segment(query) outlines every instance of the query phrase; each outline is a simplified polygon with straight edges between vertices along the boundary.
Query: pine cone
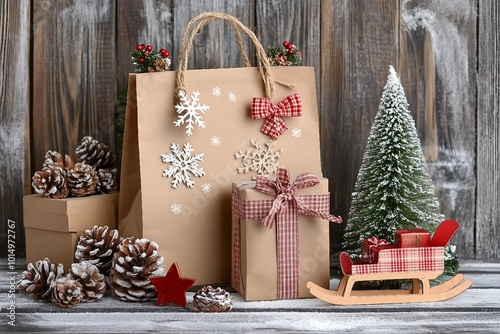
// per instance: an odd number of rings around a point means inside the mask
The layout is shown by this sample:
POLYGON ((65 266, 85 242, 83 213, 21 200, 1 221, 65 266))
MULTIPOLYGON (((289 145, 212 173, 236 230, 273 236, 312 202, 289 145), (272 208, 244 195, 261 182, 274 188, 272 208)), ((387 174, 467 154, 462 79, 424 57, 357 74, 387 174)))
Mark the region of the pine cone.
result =
POLYGON ((101 168, 105 168, 112 167, 114 163, 116 156, 108 146, 104 144, 97 141, 90 136, 85 136, 82 140, 80 145, 76 149, 76 153, 82 162, 92 166, 97 169, 101 168))
POLYGON ((55 280, 63 276, 64 274, 64 268, 63 264, 55 265, 47 258, 40 260, 35 263, 36 264, 28 263, 27 270, 22 273, 22 277, 18 285, 19 292, 33 294, 35 299, 41 299, 50 300, 54 286, 55 280))
POLYGON ((110 230, 108 226, 100 227, 96 225, 91 230, 87 230, 81 235, 80 235, 75 254, 75 259, 77 262, 88 261, 93 264, 99 269, 100 273, 108 276, 110 271, 114 255, 122 239, 116 229, 110 230))
POLYGON ((67 171, 67 177, 68 187, 71 194, 79 197, 93 194, 96 192, 98 177, 96 170, 91 166, 87 164, 83 163, 76 163, 73 169, 67 171))
POLYGON ((148 69, 149 72, 160 72, 167 71, 168 69, 168 65, 167 61, 159 58, 158 57, 148 69))
POLYGON ((83 286, 69 275, 58 278, 55 282, 51 300, 53 303, 61 307, 73 307, 82 300, 83 296, 83 286))
POLYGON ((98 169, 98 177, 97 190, 103 194, 114 193, 118 190, 118 185, 117 172, 116 168, 110 168, 106 169, 98 169))
POLYGON ((74 169, 75 165, 75 163, 74 158, 70 155, 66 154, 65 157, 65 163, 64 167, 68 170, 74 169))
POLYGON ((231 295, 223 289, 219 287, 215 289, 210 286, 205 286, 196 292, 193 297, 193 305, 192 310, 195 312, 229 312, 232 308, 233 304, 231 295))
POLYGON ((123 240, 114 256, 113 262, 110 274, 110 286, 112 297, 127 301, 146 301, 155 298, 157 295, 155 287, 149 280, 149 276, 161 276, 165 274, 165 269, 163 265, 163 257, 158 254, 158 245, 146 239, 134 239, 131 237, 123 240))
POLYGON ((271 65, 276 66, 292 66, 292 62, 288 61, 286 56, 281 52, 279 52, 273 57, 269 57, 269 62, 270 60, 271 65))
POLYGON ((62 156, 59 152, 50 150, 46 152, 44 160, 43 167, 50 167, 55 165, 56 166, 64 168, 64 162, 62 156))
POLYGON ((32 186, 37 193, 44 197, 56 198, 58 199, 67 197, 69 193, 69 190, 67 182, 67 174, 65 170, 61 167, 54 165, 48 167, 44 167, 41 171, 36 171, 32 178, 32 186))
POLYGON ((71 270, 69 276, 75 280, 82 285, 83 289, 83 295, 81 301, 86 302, 92 302, 101 298, 105 295, 106 291, 106 285, 105 276, 100 273, 98 268, 94 265, 88 261, 84 261, 79 263, 73 263, 71 266, 71 270))

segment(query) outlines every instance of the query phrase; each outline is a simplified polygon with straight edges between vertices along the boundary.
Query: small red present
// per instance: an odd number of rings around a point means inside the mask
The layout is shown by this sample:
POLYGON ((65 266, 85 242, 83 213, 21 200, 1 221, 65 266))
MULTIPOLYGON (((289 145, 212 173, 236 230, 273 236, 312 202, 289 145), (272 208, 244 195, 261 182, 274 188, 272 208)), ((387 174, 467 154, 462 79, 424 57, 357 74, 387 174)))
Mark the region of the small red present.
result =
POLYGON ((394 246, 389 244, 385 239, 380 239, 376 237, 370 237, 372 238, 365 239, 362 244, 362 256, 361 260, 365 263, 376 263, 378 260, 378 253, 380 249, 384 249, 394 247, 394 246))
POLYGON ((397 230, 395 236, 395 243, 396 247, 403 248, 423 247, 427 247, 431 246, 431 242, 430 233, 424 229, 418 228, 413 228, 415 229, 397 230))

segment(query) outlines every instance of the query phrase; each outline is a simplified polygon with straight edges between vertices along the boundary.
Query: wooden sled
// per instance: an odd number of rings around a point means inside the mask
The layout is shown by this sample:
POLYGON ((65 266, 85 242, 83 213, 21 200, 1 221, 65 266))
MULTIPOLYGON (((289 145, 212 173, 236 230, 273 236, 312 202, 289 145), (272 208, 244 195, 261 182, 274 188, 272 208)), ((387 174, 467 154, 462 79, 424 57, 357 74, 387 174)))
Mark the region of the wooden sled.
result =
POLYGON ((306 283, 312 295, 328 303, 339 305, 379 304, 441 301, 455 297, 469 288, 473 283, 469 280, 464 278, 463 274, 458 274, 442 284, 431 287, 429 282, 442 274, 444 267, 444 248, 458 228, 458 224, 451 220, 446 220, 439 225, 431 241, 431 247, 382 249, 378 255, 378 263, 370 264, 353 262, 347 253, 341 253, 340 258, 341 268, 344 274, 336 291, 323 288, 312 282, 306 283), (401 280, 403 279, 411 280, 412 284, 411 289, 385 290, 353 290, 354 283, 361 281, 392 280, 401 280), (395 259, 399 261, 397 266, 393 266, 395 259), (415 261, 421 257, 422 261, 415 261))

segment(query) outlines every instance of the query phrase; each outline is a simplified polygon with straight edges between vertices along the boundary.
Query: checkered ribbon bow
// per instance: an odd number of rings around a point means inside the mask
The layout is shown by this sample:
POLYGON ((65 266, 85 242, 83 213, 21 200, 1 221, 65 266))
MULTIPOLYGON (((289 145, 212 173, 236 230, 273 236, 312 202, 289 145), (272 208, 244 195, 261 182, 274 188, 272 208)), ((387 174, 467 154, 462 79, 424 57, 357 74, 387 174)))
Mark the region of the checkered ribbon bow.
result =
POLYGON ((271 229, 277 217, 284 216, 285 221, 297 220, 297 208, 303 214, 329 220, 333 222, 340 223, 342 218, 329 214, 331 213, 318 212, 308 207, 302 198, 296 194, 296 190, 314 186, 320 182, 314 173, 308 172, 300 174, 293 183, 290 183, 290 175, 288 170, 283 168, 279 168, 276 173, 276 180, 270 180, 264 177, 257 177, 255 190, 269 195, 276 196, 270 211, 267 216, 263 218, 262 223, 267 227, 271 229), (294 206, 294 210, 289 210, 289 206, 294 206))
POLYGON ((384 239, 380 239, 376 237, 372 237, 367 239, 367 243, 369 244, 370 248, 373 247, 375 247, 387 245, 390 244, 384 239))
POLYGON ((300 96, 296 93, 288 96, 276 105, 268 98, 253 98, 251 110, 252 119, 267 119, 261 129, 262 132, 274 139, 277 139, 279 135, 285 132, 288 128, 285 123, 283 117, 298 117, 302 115, 302 109, 300 96))
MULTIPOLYGON (((314 206, 315 202, 314 196, 311 198, 313 202, 306 204, 304 200, 296 194, 296 190, 314 186, 320 182, 315 174, 308 172, 300 174, 291 184, 289 171, 283 168, 279 168, 276 173, 276 180, 272 180, 262 177, 257 177, 255 190, 264 193, 275 196, 271 209, 262 221, 266 227, 271 228, 276 220, 277 224, 277 266, 278 281, 277 283, 279 299, 298 299, 299 283, 298 217, 299 211, 303 214, 341 223, 341 219, 334 216, 328 213, 318 212, 310 208, 309 205, 314 206)), ((320 201, 319 197, 315 200, 320 201)))

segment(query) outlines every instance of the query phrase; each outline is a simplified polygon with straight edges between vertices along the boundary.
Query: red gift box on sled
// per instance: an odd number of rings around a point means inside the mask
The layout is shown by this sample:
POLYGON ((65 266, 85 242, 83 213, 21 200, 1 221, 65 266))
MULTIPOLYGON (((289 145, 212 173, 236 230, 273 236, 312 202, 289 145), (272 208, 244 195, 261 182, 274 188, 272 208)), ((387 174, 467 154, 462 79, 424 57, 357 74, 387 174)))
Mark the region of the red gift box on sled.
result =
POLYGON ((395 246, 401 248, 423 247, 427 247, 431 246, 431 242, 430 233, 426 230, 419 228, 415 228, 413 229, 407 229, 397 230, 395 236, 395 246))

